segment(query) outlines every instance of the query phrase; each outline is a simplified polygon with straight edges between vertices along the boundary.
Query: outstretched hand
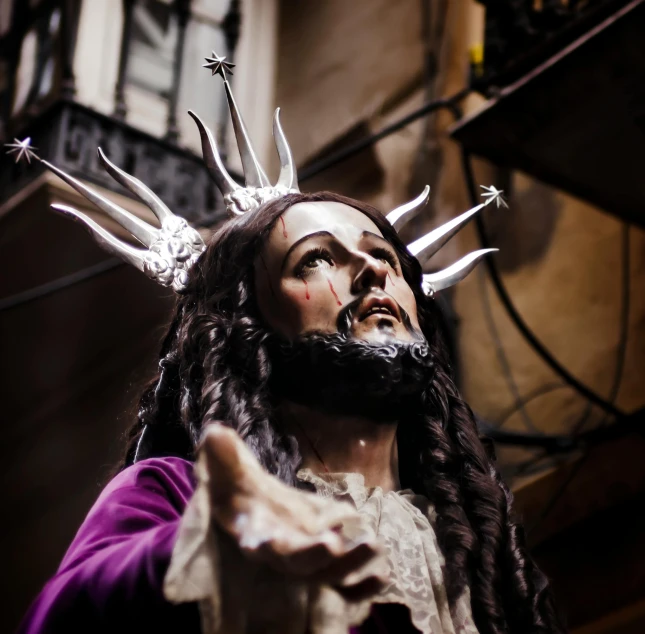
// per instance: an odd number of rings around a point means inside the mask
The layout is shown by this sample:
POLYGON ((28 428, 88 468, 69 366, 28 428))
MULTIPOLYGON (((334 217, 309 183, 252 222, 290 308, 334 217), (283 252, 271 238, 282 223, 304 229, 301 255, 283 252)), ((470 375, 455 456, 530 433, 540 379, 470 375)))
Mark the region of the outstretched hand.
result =
POLYGON ((348 599, 358 600, 378 592, 384 583, 381 577, 371 572, 371 564, 382 554, 374 536, 370 536, 362 530, 359 515, 346 504, 318 497, 311 493, 286 485, 266 472, 236 432, 221 425, 211 425, 205 433, 201 449, 206 457, 210 479, 211 508, 214 521, 235 540, 243 554, 250 559, 267 564, 276 570, 312 583, 324 583, 333 586, 348 599))

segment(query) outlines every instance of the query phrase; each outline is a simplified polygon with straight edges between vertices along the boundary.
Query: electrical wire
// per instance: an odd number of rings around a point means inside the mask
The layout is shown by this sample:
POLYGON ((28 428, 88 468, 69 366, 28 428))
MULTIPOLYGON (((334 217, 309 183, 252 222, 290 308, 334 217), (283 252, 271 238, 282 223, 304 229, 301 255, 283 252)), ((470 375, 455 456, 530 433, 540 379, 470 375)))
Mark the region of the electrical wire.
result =
MULTIPOLYGON (((525 322, 516 309, 503 283, 494 258, 488 257, 484 261, 490 277, 499 298, 512 321, 537 354, 550 366, 552 370, 581 394, 608 413, 619 418, 625 416, 623 412, 573 376, 547 349, 525 322)), ((476 190, 470 155, 462 147, 462 163, 468 192, 473 206, 479 203, 476 190)), ((490 244, 481 213, 475 219, 478 236, 483 248, 488 248, 490 244)))
MULTIPOLYGON (((613 404, 617 399, 623 379, 629 331, 629 319, 631 299, 631 274, 630 227, 629 223, 623 223, 621 230, 621 303, 620 332, 617 350, 616 366, 609 397, 609 402, 613 404)), ((588 449, 572 469, 569 475, 547 503, 533 524, 527 532, 532 533, 544 522, 580 471, 590 455, 588 449)), ((598 429, 605 427, 608 423, 611 416, 607 411, 598 426, 598 429)), ((583 417, 573 432, 579 434, 589 418, 583 417)))
POLYGON ((502 430, 495 427, 489 423, 478 418, 477 425, 479 430, 484 436, 501 445, 508 445, 533 448, 541 448, 552 454, 570 452, 578 448, 581 444, 578 439, 569 435, 539 434, 532 434, 502 430))
POLYGON ((542 433, 537 427, 529 415, 524 406, 524 401, 520 395, 519 388, 515 380, 508 357, 505 350, 494 318, 486 285, 485 272, 483 268, 479 267, 477 271, 477 275, 484 317, 493 341, 497 358, 505 378, 515 404, 514 411, 520 411, 526 429, 534 433, 542 433))
POLYGON ((519 398, 519 402, 514 404, 505 410, 497 419, 494 423, 495 428, 499 429, 503 427, 511 416, 534 400, 542 396, 564 388, 571 389, 570 386, 562 382, 552 382, 539 386, 524 396, 519 398))

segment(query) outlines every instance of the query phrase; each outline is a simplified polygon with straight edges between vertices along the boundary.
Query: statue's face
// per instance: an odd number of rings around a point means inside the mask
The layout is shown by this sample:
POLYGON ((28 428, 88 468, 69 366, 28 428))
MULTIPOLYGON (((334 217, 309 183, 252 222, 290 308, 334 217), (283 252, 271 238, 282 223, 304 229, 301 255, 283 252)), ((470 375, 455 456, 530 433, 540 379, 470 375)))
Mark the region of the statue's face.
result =
POLYGON ((329 333, 338 332, 338 318, 343 309, 360 298, 360 302, 352 312, 350 332, 353 337, 368 341, 385 343, 393 340, 410 341, 416 339, 403 322, 401 308, 408 314, 411 325, 419 331, 415 297, 403 276, 395 250, 383 237, 376 225, 360 211, 339 202, 303 202, 290 207, 276 223, 255 263, 256 285, 260 310, 271 327, 289 339, 315 331, 329 333))

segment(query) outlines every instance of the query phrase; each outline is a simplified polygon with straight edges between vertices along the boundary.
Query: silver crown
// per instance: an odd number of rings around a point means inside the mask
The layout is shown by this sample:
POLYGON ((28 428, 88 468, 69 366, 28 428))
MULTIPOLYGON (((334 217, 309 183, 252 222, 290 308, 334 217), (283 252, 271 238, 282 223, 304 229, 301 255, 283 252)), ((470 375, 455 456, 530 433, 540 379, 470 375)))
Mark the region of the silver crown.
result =
POLYGON ((120 169, 108 160, 102 150, 98 148, 99 159, 108 173, 118 182, 129 190, 151 209, 161 224, 161 228, 156 228, 114 203, 80 181, 47 161, 40 160, 45 166, 132 234, 146 249, 136 248, 113 235, 84 213, 67 205, 53 204, 53 208, 83 225, 103 249, 132 265, 163 286, 169 286, 178 292, 184 291, 188 278, 188 271, 206 247, 201 235, 181 217, 173 214, 163 202, 145 184, 120 169))
MULTIPOLYGON (((35 154, 29 138, 6 145, 9 154, 16 154, 16 162, 22 158, 38 160, 133 235, 147 249, 138 249, 114 236, 84 213, 65 205, 56 204, 52 207, 82 224, 105 250, 131 264, 159 283, 181 293, 186 287, 189 270, 206 247, 199 233, 182 218, 173 214, 168 208, 144 183, 123 171, 109 161, 99 147, 98 154, 105 169, 114 179, 133 193, 151 209, 161 224, 161 228, 154 227, 114 203, 80 181, 35 154)), ((204 161, 210 175, 220 190, 230 215, 238 215, 254 211, 267 201, 299 191, 295 162, 279 120, 280 108, 276 110, 273 121, 273 134, 281 166, 278 182, 272 186, 255 153, 226 76, 234 65, 213 53, 213 57, 206 59, 205 67, 222 76, 244 173, 245 185, 239 185, 226 170, 211 131, 193 111, 188 112, 197 124, 201 138, 204 161)), ((422 266, 449 240, 484 207, 492 202, 506 206, 501 191, 492 186, 484 189, 486 201, 406 245, 411 254, 417 257, 422 266)), ((429 295, 454 285, 465 277, 485 255, 498 249, 481 249, 468 254, 450 266, 437 272, 423 275, 423 291, 429 295)), ((386 218, 397 231, 421 210, 428 201, 430 189, 427 185, 421 195, 387 214, 386 218)))

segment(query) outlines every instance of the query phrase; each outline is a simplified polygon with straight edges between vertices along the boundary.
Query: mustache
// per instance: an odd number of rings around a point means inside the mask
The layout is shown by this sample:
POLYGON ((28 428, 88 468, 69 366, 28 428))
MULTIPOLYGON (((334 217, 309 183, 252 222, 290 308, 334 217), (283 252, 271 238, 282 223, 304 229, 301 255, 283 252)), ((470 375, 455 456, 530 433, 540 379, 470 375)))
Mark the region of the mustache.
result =
MULTIPOLYGON (((344 338, 349 338, 351 334, 351 329, 355 315, 364 299, 372 292, 372 289, 367 289, 341 309, 337 318, 336 325, 337 330, 344 338)), ((388 295, 397 305, 400 313, 402 322, 407 331, 415 338, 419 340, 424 340, 423 333, 413 326, 408 312, 390 295, 388 295)))

